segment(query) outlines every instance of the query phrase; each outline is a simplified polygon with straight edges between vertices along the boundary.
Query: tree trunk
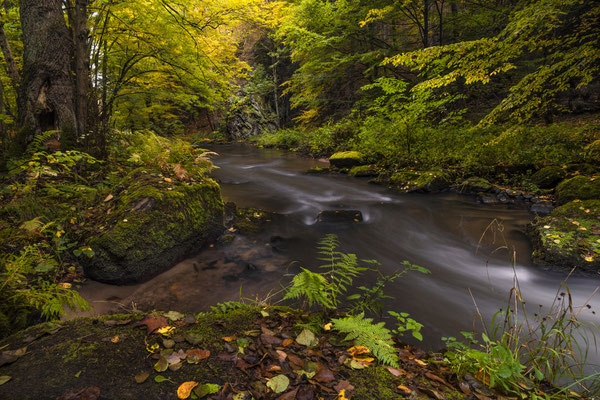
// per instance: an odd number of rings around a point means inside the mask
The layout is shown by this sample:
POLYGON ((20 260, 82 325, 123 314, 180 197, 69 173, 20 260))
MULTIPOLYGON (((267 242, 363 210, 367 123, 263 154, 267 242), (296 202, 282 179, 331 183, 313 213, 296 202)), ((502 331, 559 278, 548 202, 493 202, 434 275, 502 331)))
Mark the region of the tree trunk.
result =
POLYGON ((79 136, 86 135, 88 128, 88 123, 89 101, 91 89, 90 70, 90 63, 88 41, 89 30, 87 24, 87 6, 88 0, 75 0, 75 4, 72 24, 75 52, 76 91, 76 99, 77 129, 79 136))
POLYGON ((429 18, 430 0, 424 0, 423 5, 424 5, 423 12, 423 44, 424 48, 430 47, 429 46, 429 18))
POLYGON ((71 62, 73 51, 73 42, 69 34, 63 13, 61 0, 20 0, 20 7, 23 36, 23 73, 21 89, 23 94, 24 104, 20 117, 22 128, 19 134, 21 144, 26 145, 37 135, 45 131, 58 130, 61 147, 72 147, 77 142, 77 125, 75 107, 75 85, 72 77, 71 62))

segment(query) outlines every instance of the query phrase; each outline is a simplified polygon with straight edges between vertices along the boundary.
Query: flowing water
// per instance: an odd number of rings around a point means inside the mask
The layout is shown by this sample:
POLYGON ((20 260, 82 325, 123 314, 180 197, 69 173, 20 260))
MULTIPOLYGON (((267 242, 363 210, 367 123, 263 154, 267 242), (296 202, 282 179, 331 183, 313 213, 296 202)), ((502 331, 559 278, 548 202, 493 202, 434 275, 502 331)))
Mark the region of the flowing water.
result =
MULTIPOLYGON (((360 259, 378 259, 383 273, 392 273, 400 267, 403 260, 428 268, 432 274, 426 275, 414 272, 387 287, 387 293, 394 298, 386 300, 385 309, 407 312, 424 325, 422 347, 435 349, 441 348, 440 336, 458 336, 460 330, 472 330, 477 307, 486 320, 506 304, 516 271, 522 294, 533 314, 541 304, 547 309, 567 275, 566 271, 532 265, 530 259, 531 249, 523 230, 534 215, 519 206, 479 205, 473 197, 451 194, 402 194, 371 184, 367 180, 338 175, 308 175, 303 172, 314 166, 325 166, 323 162, 272 149, 261 149, 237 144, 211 146, 220 155, 213 160, 218 167, 213 174, 220 182, 224 201, 233 201, 240 207, 254 207, 282 214, 267 225, 267 233, 253 241, 238 236, 231 245, 212 247, 143 285, 116 287, 91 282, 82 288, 82 294, 94 302, 98 312, 106 312, 113 304, 185 311, 203 310, 215 302, 239 299, 240 292, 247 297, 263 298, 289 279, 289 274, 298 272, 298 265, 314 267, 318 265, 315 245, 325 234, 334 233, 339 236, 343 251, 357 254, 360 259), (362 222, 324 223, 315 221, 319 211, 334 209, 359 209, 365 218, 362 222), (516 252, 516 264, 509 261, 516 252)), ((576 306, 582 306, 600 283, 600 275, 575 275, 567 281, 576 306)), ((579 317, 599 324, 600 297, 595 296, 579 317)), ((359 284, 374 283, 376 276, 370 273, 359 284)))

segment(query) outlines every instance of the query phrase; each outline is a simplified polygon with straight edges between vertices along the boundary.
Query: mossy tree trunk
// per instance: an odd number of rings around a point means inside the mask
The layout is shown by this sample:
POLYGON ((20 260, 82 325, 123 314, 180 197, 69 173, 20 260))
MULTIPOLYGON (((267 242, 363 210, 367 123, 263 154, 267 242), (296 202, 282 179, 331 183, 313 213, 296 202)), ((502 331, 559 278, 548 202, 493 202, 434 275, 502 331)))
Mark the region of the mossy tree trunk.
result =
POLYGON ((69 33, 63 13, 61 0, 20 0, 21 21, 23 34, 23 68, 21 88, 24 100, 24 106, 20 116, 22 127, 19 136, 19 142, 23 146, 31 142, 35 136, 47 131, 58 130, 62 148, 72 147, 77 141, 77 124, 75 100, 75 82, 72 76, 71 62, 73 54, 73 42, 69 33))

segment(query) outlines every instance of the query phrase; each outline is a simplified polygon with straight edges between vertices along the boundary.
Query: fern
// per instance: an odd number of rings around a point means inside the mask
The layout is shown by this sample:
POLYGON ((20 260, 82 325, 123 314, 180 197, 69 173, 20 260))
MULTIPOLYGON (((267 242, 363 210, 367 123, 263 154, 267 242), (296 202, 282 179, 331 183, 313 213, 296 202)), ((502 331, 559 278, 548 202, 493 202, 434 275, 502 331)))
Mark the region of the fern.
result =
POLYGON ((372 318, 364 318, 364 312, 356 316, 349 316, 344 318, 332 319, 333 324, 333 329, 346 334, 345 340, 353 340, 355 345, 367 347, 381 363, 395 367, 398 367, 398 359, 397 350, 394 346, 391 331, 385 328, 383 321, 374 325, 372 318))
POLYGON ((325 308, 335 308, 335 304, 332 299, 331 294, 331 286, 322 274, 312 272, 306 269, 302 268, 302 272, 294 276, 291 284, 287 289, 286 293, 283 299, 296 299, 305 298, 308 302, 309 307, 315 303, 320 305, 325 308))
POLYGON ((328 234, 319 243, 317 248, 321 257, 317 258, 322 261, 327 261, 327 263, 319 267, 330 270, 324 275, 330 280, 329 293, 333 303, 336 307, 339 301, 338 297, 346 293, 349 287, 351 287, 354 279, 368 268, 358 267, 358 260, 356 254, 347 254, 336 250, 340 244, 335 234, 328 234))

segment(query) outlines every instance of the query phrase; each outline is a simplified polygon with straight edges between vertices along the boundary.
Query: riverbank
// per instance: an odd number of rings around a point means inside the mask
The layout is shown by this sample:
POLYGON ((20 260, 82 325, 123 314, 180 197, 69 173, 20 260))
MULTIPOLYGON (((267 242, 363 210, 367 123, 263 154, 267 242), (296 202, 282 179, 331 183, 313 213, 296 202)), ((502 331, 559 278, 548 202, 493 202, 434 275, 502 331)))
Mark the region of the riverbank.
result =
MULTIPOLYGON (((96 318, 85 318, 59 323, 48 323, 32 327, 1 341, 0 397, 27 399, 172 399, 200 398, 215 399, 386 399, 410 398, 423 399, 505 399, 503 395, 491 389, 470 374, 457 374, 443 354, 428 353, 394 340, 397 357, 392 366, 376 361, 368 348, 358 347, 330 324, 317 324, 324 316, 281 307, 257 306, 230 303, 216 307, 214 312, 186 315, 174 311, 112 315, 96 318)), ((524 384, 520 395, 529 398, 533 395, 566 399, 580 396, 546 386, 545 394, 524 384)))

